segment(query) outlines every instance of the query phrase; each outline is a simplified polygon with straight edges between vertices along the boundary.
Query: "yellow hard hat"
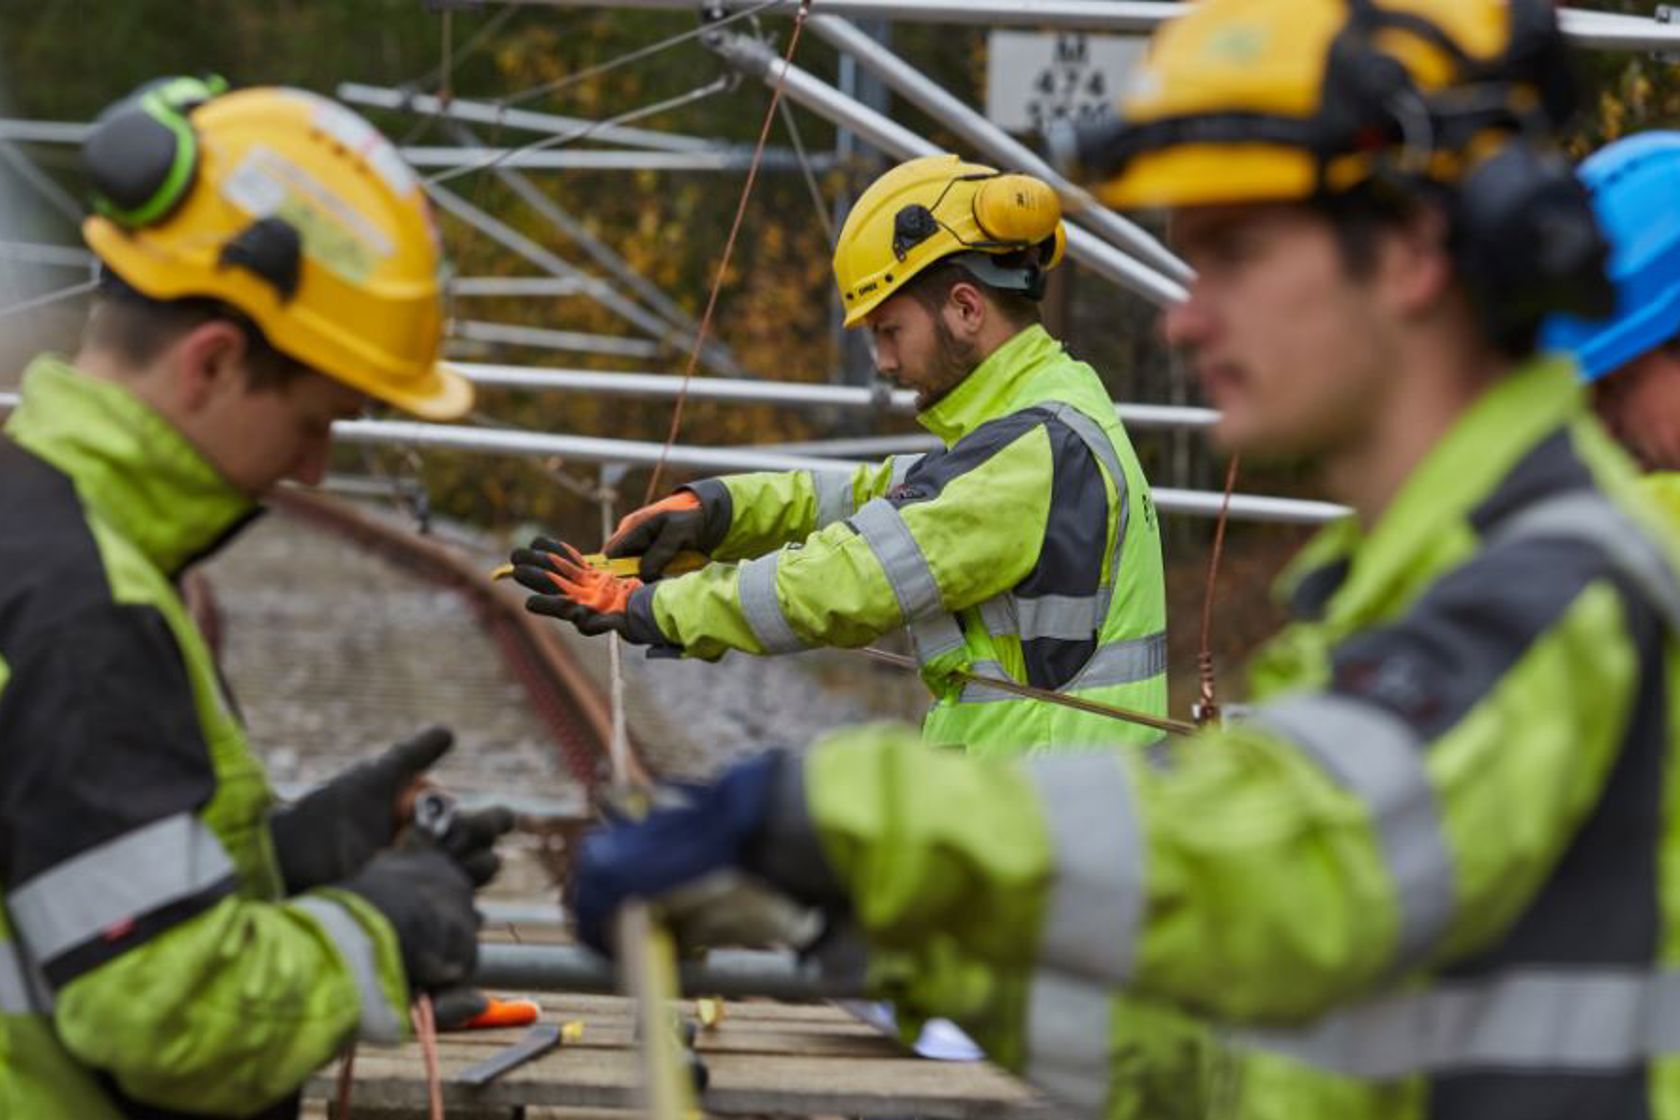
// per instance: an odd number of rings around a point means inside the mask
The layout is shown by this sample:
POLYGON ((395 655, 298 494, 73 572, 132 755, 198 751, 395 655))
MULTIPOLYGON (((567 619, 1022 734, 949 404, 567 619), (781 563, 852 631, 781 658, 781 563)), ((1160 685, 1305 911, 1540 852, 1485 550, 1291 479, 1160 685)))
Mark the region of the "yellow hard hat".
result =
POLYGON ((126 285, 155 300, 202 297, 220 300, 250 317, 276 349, 319 372, 425 419, 454 419, 471 409, 471 383, 438 360, 443 330, 440 241, 419 182, 389 142, 363 118, 330 100, 301 90, 261 87, 222 95, 218 83, 180 78, 148 88, 103 114, 84 147, 98 211, 83 224, 84 240, 126 285))
POLYGON ((839 235, 832 263, 848 326, 852 328, 911 279, 937 261, 960 254, 962 264, 988 285, 1041 296, 1044 272, 1060 263, 1066 240, 1059 199, 1051 187, 1030 175, 1005 173, 946 154, 911 159, 881 176, 857 199, 839 235), (996 257, 1037 249, 1038 261, 996 261, 996 257))
POLYGON ((1347 189, 1369 178, 1383 161, 1406 160, 1410 170, 1447 183, 1459 178, 1493 137, 1553 127, 1574 105, 1568 63, 1549 0, 1203 0, 1161 28, 1141 69, 1120 103, 1118 119, 1085 135, 1082 162, 1101 179, 1094 193, 1116 208, 1291 200, 1347 189))

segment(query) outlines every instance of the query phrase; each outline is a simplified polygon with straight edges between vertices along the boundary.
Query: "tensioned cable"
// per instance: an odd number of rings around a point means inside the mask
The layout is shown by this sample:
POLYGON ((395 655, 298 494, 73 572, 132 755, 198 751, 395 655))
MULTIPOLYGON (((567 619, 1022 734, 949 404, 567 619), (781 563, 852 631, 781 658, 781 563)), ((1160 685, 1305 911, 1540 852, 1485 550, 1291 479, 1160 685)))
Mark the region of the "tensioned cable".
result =
POLYGON ((679 434, 687 393, 707 338, 723 282, 744 218, 763 155, 782 97, 788 71, 810 9, 811 0, 801 0, 777 81, 764 117, 732 224, 712 282, 703 314, 697 327, 675 403, 670 427, 644 494, 643 505, 650 503, 657 492, 667 457, 679 434))
POLYGON ((431 186, 466 175, 491 169, 510 159, 525 154, 551 149, 586 137, 603 127, 627 123, 685 106, 726 90, 736 83, 734 76, 725 76, 683 94, 602 120, 592 122, 582 128, 541 138, 523 146, 504 150, 479 163, 447 169, 423 180, 425 185, 431 186))
POLYGON ((100 284, 96 277, 51 292, 0 308, 0 319, 5 317, 57 303, 92 291, 100 284))
POLYGON ((717 30, 776 6, 784 4, 790 0, 765 0, 760 4, 707 22, 698 27, 671 36, 554 80, 493 102, 500 109, 510 108, 562 90, 622 66, 657 54, 667 49, 702 37, 717 30))

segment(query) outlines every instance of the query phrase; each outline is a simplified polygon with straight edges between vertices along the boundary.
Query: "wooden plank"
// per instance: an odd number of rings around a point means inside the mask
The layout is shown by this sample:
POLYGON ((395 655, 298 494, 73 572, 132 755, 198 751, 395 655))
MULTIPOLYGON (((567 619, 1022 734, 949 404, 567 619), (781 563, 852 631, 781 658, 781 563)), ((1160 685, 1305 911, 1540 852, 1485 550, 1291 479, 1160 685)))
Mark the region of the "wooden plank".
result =
MULTIPOLYGON (((1045 1120, 1050 1111, 1028 1087, 985 1063, 942 1063, 923 1060, 836 1007, 750 1001, 727 1003, 723 1022, 698 1034, 695 1049, 709 1068, 710 1086, 701 1104, 706 1113, 900 1117, 912 1115, 942 1120, 1045 1120)), ((452 1120, 456 1109, 511 1110, 519 1106, 569 1110, 628 1109, 638 1074, 628 1001, 616 996, 553 994, 541 997, 544 1022, 583 1021, 583 1039, 509 1073, 481 1090, 450 1083, 457 1072, 521 1038, 523 1028, 446 1034, 440 1041, 440 1059, 452 1120)), ((395 1120, 425 1106, 425 1084, 417 1045, 390 1050, 363 1049, 357 1056, 356 1120, 395 1120)), ((321 1100, 334 1091, 335 1067, 314 1077, 306 1095, 321 1100)))
MULTIPOLYGON (((706 1056, 711 1082, 701 1102, 705 1112, 721 1114, 835 1114, 886 1117, 912 1115, 949 1120, 1004 1120, 1009 1117, 1043 1120, 1048 1111, 1027 1087, 984 1063, 942 1063, 900 1058, 878 1059, 718 1054, 706 1056)), ((446 1106, 487 1108, 526 1105, 631 1108, 638 1070, 630 1052, 563 1050, 515 1070, 480 1091, 452 1084, 453 1077, 472 1062, 451 1052, 441 1055, 446 1106)), ((359 1107, 394 1109, 421 1107, 425 1100, 425 1087, 415 1062, 380 1055, 358 1056, 354 1099, 359 1107)))

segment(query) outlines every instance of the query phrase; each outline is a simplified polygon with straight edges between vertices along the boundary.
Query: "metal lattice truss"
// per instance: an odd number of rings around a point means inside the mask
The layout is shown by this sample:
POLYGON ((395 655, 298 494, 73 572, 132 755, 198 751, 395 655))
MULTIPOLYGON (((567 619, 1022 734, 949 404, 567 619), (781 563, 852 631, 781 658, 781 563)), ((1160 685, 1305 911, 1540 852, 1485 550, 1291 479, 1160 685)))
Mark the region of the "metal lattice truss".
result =
MULTIPOLYGON (((707 0, 707 23, 556 81, 491 102, 345 82, 335 92, 346 103, 425 118, 443 124, 453 145, 401 146, 439 210, 530 264, 533 276, 454 277, 449 283, 452 347, 481 350, 506 345, 667 362, 695 345, 697 324, 675 299, 646 278, 529 177, 553 171, 740 172, 753 162, 750 146, 631 123, 730 91, 741 74, 776 88, 790 101, 895 161, 936 152, 936 145, 855 96, 784 60, 754 29, 757 15, 791 14, 798 0, 707 0), (688 43, 701 43, 726 65, 726 74, 688 93, 597 121, 520 107, 590 77, 688 43), (484 321, 464 314, 467 301, 485 298, 590 299, 622 321, 630 334, 610 335, 484 321), (580 256, 570 261, 447 185, 474 175, 491 175, 580 256), (475 125, 537 137, 519 146, 487 146, 475 125)), ((1123 33, 1147 33, 1182 10, 1181 4, 1148 0, 816 0, 807 21, 809 28, 904 101, 944 125, 982 159, 1043 177, 1060 190, 1069 222, 1068 256, 1092 274, 1159 307, 1181 299, 1191 271, 1146 231, 1097 203, 1028 148, 853 23, 850 18, 1123 33)), ((720 402, 888 413, 910 412, 910 394, 874 387, 780 383, 752 377, 724 344, 707 340, 698 358, 710 375, 687 385, 673 375, 462 363, 468 377, 486 387, 659 399, 686 396, 720 402)), ((664 450, 656 443, 471 426, 364 420, 338 425, 343 440, 632 466, 656 463, 664 450)), ((767 447, 670 447, 669 465, 690 470, 851 469, 856 457, 924 450, 927 438, 894 436, 767 447)), ((0 181, 11 194, 29 193, 62 222, 79 222, 83 207, 27 156, 24 145, 79 145, 91 126, 85 123, 0 119, 0 181)), ((81 246, 41 241, 39 217, 21 232, 6 211, 0 267, 81 276, 75 283, 45 292, 1 292, 0 318, 86 292, 97 263, 81 246)), ((1563 9, 1563 29, 1580 47, 1617 50, 1680 50, 1680 25, 1666 19, 1563 9)), ((1346 512, 1329 503, 1236 494, 1229 514, 1246 519, 1317 523, 1346 512)), ((760 170, 803 173, 822 213, 816 173, 844 164, 842 153, 807 152, 783 103, 792 146, 765 149, 760 170)), ((1211 409, 1119 402, 1116 411, 1132 428, 1206 429, 1218 419, 1211 409)), ((1220 494, 1167 488, 1153 492, 1165 512, 1216 516, 1220 494)), ((513 5, 693 10, 690 0, 505 0, 513 5)), ((0 392, 0 410, 16 402, 0 392)))

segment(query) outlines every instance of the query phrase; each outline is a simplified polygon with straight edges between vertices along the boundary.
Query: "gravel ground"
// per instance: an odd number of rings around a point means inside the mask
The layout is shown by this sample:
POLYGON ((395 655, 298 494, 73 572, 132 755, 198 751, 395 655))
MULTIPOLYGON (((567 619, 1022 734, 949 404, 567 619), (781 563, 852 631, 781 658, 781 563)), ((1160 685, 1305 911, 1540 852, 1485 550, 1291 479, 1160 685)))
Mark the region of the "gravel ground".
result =
MULTIPOLYGON (((431 723, 454 727, 458 745, 437 771, 441 780, 468 801, 501 800, 539 812, 581 813, 584 801, 520 688, 463 601, 373 554, 299 519, 275 512, 258 521, 204 568, 221 611, 223 668, 274 783, 285 793, 297 792, 431 723)), ((926 696, 916 678, 838 651, 820 651, 776 660, 733 655, 718 663, 644 659, 638 650, 626 649, 626 717, 648 765, 669 776, 702 776, 735 757, 769 745, 801 745, 834 727, 880 718, 919 719, 926 696)), ((492 898, 526 901, 553 897, 528 840, 515 838, 492 898)), ((563 624, 554 623, 583 669, 605 689, 608 673, 606 640, 582 638, 563 624)), ((489 569, 507 549, 453 530, 449 534, 489 569)))

